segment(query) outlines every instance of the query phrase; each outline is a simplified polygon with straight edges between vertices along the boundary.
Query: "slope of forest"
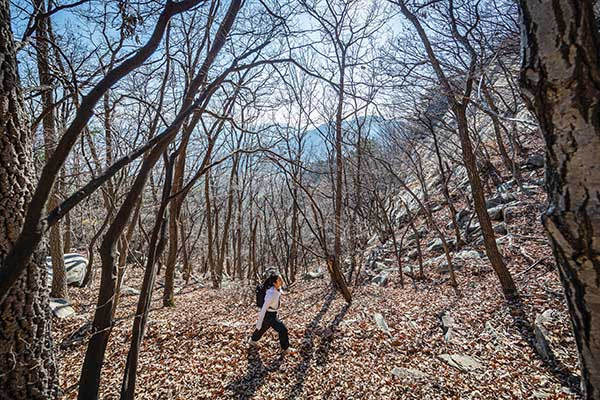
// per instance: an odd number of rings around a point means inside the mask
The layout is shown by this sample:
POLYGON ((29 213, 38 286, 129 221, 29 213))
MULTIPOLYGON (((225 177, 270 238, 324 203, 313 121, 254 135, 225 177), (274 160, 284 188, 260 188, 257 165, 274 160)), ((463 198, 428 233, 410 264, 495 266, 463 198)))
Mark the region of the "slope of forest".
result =
MULTIPOLYGON (((140 399, 237 398, 301 399, 306 398, 348 399, 374 398, 437 399, 577 399, 577 355, 561 287, 539 219, 545 196, 541 188, 530 185, 531 194, 518 196, 519 205, 507 225, 508 235, 498 238, 523 300, 518 303, 505 303, 494 273, 483 258, 469 258, 457 272, 460 289, 459 297, 447 283, 448 275, 435 263, 427 263, 425 280, 406 280, 403 288, 399 283, 398 271, 393 269, 385 287, 369 284, 354 288, 352 305, 348 306, 324 279, 302 278, 283 299, 282 317, 290 331, 291 340, 298 353, 280 357, 275 333, 266 334, 257 351, 250 350, 246 341, 255 324, 254 293, 244 284, 232 282, 224 289, 210 290, 208 281, 178 282, 177 309, 162 308, 157 295, 153 301, 138 374, 140 399), (545 360, 537 349, 536 329, 544 329, 553 360, 545 360), (548 317, 542 324, 538 321, 542 314, 548 317)), ((78 317, 58 321, 55 330, 63 372, 63 387, 73 389, 77 383, 85 346, 73 338, 86 339, 74 334, 92 315, 97 284, 73 293, 73 303, 78 312, 78 317)), ((118 313, 114 336, 106 355, 101 397, 106 399, 117 398, 131 332, 131 315, 135 313, 136 298, 125 291, 118 313)), ((373 245, 364 255, 376 251, 378 260, 384 264, 392 261, 385 245, 373 245)), ((136 269, 129 278, 128 285, 135 287, 140 283, 140 271, 136 269)), ((426 250, 425 260, 435 259, 438 253, 426 250)), ((530 174, 534 182, 541 177, 539 172, 530 174)), ((435 218, 448 219, 441 209, 435 218)), ((473 246, 471 250, 482 252, 483 246, 473 246)), ((435 236, 427 235, 422 242, 433 240, 435 236)), ((161 294, 161 284, 157 283, 155 291, 161 294)), ((72 390, 66 398, 75 398, 72 390)), ((426 225, 419 219, 418 227, 426 225)))
POLYGON ((600 124, 600 79, 599 0, 516 1, 512 0, 142 0, 0 0, 0 400, 117 399, 600 399, 600 124), (286 325, 295 350, 280 358, 278 347, 287 348, 286 325), (277 302, 285 283, 282 307, 277 302))

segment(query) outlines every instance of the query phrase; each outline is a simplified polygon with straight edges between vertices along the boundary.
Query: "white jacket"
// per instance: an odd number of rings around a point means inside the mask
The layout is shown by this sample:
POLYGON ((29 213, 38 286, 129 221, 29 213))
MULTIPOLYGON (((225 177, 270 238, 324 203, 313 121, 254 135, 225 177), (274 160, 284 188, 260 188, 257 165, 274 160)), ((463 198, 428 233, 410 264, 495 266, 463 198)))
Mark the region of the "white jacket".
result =
POLYGON ((281 292, 274 287, 270 287, 266 292, 265 296, 264 303, 259 313, 257 322, 256 329, 261 329, 264 319, 266 312, 277 312, 279 308, 280 302, 281 292))

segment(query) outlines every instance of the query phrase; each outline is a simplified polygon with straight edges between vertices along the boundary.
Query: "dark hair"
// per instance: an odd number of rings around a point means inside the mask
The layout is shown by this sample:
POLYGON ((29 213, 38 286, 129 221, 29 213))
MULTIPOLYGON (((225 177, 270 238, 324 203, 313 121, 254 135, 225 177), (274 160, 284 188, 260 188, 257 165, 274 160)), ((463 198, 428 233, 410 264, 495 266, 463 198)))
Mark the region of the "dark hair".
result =
POLYGON ((273 271, 267 271, 266 276, 266 278, 263 284, 263 287, 267 289, 273 286, 277 280, 277 279, 281 277, 280 273, 277 271, 271 270, 273 271))

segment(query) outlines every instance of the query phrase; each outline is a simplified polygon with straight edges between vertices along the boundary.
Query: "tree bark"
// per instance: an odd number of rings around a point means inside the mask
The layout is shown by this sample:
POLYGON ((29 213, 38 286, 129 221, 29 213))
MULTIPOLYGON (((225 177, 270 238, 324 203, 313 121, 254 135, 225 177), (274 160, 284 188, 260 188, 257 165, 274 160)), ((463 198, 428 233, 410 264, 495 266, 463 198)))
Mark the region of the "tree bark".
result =
POLYGON ((550 238, 571 317, 580 360, 583 398, 600 399, 600 173, 598 158, 600 151, 600 123, 598 117, 600 109, 600 45, 591 0, 558 0, 553 2, 521 1, 520 3, 522 14, 523 59, 520 78, 524 96, 530 108, 537 116, 546 144, 546 189, 548 193, 548 207, 543 217, 543 222, 550 238))
MULTIPOLYGON (((33 257, 19 274, 15 282, 8 289, 5 299, 0 305, 0 399, 54 399, 59 397, 58 373, 54 358, 51 334, 51 315, 48 303, 48 291, 46 285, 46 272, 39 254, 33 257)), ((0 211, 0 259, 4 258, 13 246, 24 224, 25 208, 30 201, 35 182, 32 137, 27 126, 21 89, 17 69, 15 45, 11 29, 10 6, 8 0, 0 0, 0 86, 0 211)))

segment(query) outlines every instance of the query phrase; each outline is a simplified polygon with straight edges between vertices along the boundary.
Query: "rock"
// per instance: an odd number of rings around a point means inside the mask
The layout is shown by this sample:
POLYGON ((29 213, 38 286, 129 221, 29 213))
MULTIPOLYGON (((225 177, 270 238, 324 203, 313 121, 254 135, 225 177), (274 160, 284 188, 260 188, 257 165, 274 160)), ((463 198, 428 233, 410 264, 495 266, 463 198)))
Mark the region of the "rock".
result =
POLYGON ((126 296, 131 296, 138 295, 140 294, 140 290, 138 290, 138 289, 125 286, 122 286, 120 291, 121 295, 126 296))
POLYGON ((437 357, 451 366, 456 368, 464 372, 468 372, 483 369, 483 365, 478 361, 474 358, 468 355, 454 354, 442 354, 437 357))
POLYGON ((469 225, 468 226, 465 232, 467 236, 471 235, 478 232, 481 228, 479 224, 479 223, 476 222, 469 225))
POLYGON ((49 298, 49 304, 51 309, 55 317, 63 319, 75 315, 75 311, 68 300, 60 298, 49 298))
POLYGON ((417 230, 417 234, 413 231, 406 236, 406 239, 408 242, 415 241, 417 236, 420 238, 421 238, 425 237, 427 233, 427 229, 423 227, 423 228, 417 230))
POLYGON ((540 153, 536 153, 529 156, 523 166, 528 169, 539 169, 544 167, 545 163, 545 157, 544 155, 540 153))
POLYGON ((489 209, 487 209, 488 214, 491 220, 496 221, 502 221, 503 219, 503 215, 504 205, 500 205, 489 209))
POLYGON ((387 269, 388 269, 387 265, 381 262, 375 262, 372 268, 373 271, 378 273, 387 269))
MULTIPOLYGON (((442 274, 450 272, 449 266, 445 255, 442 255, 429 260, 423 264, 435 267, 438 273, 442 274)), ((464 265, 464 261, 459 258, 452 258, 452 264, 455 271, 461 269, 464 265)))
POLYGON ((406 378, 423 379, 428 378, 428 375, 421 371, 416 369, 399 367, 394 367, 391 372, 392 375, 397 378, 406 378))
POLYGON ((468 250, 466 249, 461 251, 454 256, 455 259, 472 260, 477 260, 481 259, 481 255, 478 251, 474 250, 468 250))
POLYGON ((388 278, 390 274, 389 271, 383 270, 376 276, 372 279, 372 283, 373 283, 379 286, 384 286, 387 284, 388 278))
POLYGON ((516 183, 514 180, 514 179, 509 180, 511 181, 505 182, 497 186, 497 191, 502 193, 503 192, 508 192, 513 189, 516 185, 516 183))
POLYGON ((505 223, 501 223, 493 226, 493 229, 495 233, 501 235, 505 235, 508 233, 507 228, 505 223))
POLYGON ((390 335, 390 329, 387 324, 382 314, 378 313, 374 313, 374 320, 378 328, 388 335, 390 335))
POLYGON ((447 342, 451 341, 454 332, 453 331, 455 327, 455 323, 454 319, 450 313, 448 312, 443 312, 440 317, 444 339, 447 342))
MULTIPOLYGON (((64 261, 66 273, 67 284, 81 287, 85 277, 88 261, 85 257, 77 253, 66 253, 64 256, 64 261)), ((52 282, 52 261, 50 256, 46 257, 47 279, 48 286, 51 286, 52 282)))
POLYGON ((464 228, 464 227, 470 218, 471 214, 467 209, 463 209, 458 212, 457 211, 456 219, 459 226, 459 227, 464 228))
POLYGON ((324 272, 322 269, 318 269, 315 271, 309 271, 305 276, 305 278, 310 280, 313 279, 318 279, 323 278, 324 274, 324 272))
POLYGON ((535 346, 537 351, 541 357, 547 360, 550 360, 554 358, 554 356, 550 346, 549 333, 545 326, 546 323, 556 319, 558 316, 558 311, 552 309, 548 309, 541 314, 538 314, 535 319, 534 325, 535 341, 535 346))
POLYGON ((403 274, 411 278, 416 279, 419 277, 419 270, 418 266, 406 265, 402 267, 402 270, 403 274))
POLYGON ((416 259, 418 255, 418 251, 416 249, 412 249, 414 250, 409 251, 407 255, 408 258, 412 260, 416 259))
POLYGON ((516 198, 513 193, 507 192, 505 193, 500 193, 500 194, 490 198, 486 201, 486 208, 488 209, 496 207, 502 205, 502 204, 506 204, 516 200, 516 198))
MULTIPOLYGON (((428 247, 427 250, 431 252, 437 252, 443 250, 443 243, 440 237, 436 239, 432 240, 428 243, 428 247)), ((446 241, 447 245, 451 248, 453 247, 455 243, 454 239, 446 239, 446 241)))
POLYGON ((376 233, 367 243, 367 247, 371 247, 375 245, 379 244, 379 237, 376 233))

